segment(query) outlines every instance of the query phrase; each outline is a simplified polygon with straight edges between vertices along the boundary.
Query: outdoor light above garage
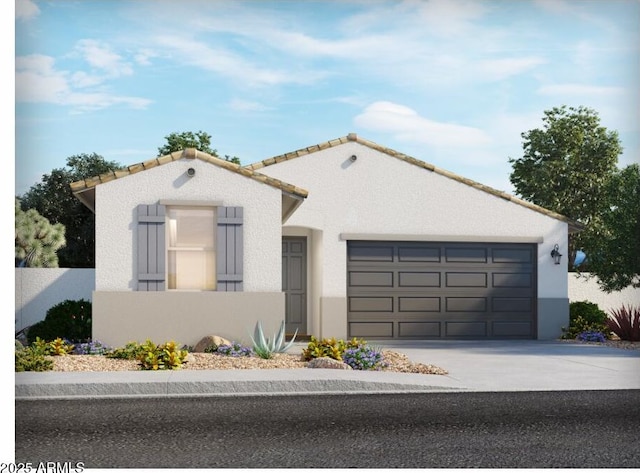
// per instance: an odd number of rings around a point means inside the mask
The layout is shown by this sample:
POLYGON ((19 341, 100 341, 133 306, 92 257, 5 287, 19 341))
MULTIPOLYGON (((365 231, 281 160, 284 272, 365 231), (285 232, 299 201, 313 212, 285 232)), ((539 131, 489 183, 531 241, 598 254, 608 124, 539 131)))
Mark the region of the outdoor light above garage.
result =
POLYGON ((551 255, 554 261, 554 264, 559 265, 561 261, 562 254, 559 251, 559 245, 555 244, 553 249, 551 253, 551 255))

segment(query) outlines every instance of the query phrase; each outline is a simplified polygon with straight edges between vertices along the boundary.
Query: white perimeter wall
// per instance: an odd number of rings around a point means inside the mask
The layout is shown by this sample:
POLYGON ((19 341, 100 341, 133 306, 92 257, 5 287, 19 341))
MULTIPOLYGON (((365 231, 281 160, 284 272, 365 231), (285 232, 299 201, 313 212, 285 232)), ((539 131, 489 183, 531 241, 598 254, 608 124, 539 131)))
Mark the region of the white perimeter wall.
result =
MULTIPOLYGON (((95 269, 33 268, 15 268, 15 328, 16 332, 43 319, 48 309, 65 300, 92 300, 92 293, 95 288, 95 269)), ((583 278, 576 278, 575 273, 569 273, 568 278, 569 296, 570 302, 585 301, 596 303, 603 311, 619 308, 622 304, 640 306, 640 289, 628 288, 622 291, 609 294, 600 291, 595 278, 587 281, 583 278)), ((317 327, 310 327, 311 331, 317 333, 317 327)))

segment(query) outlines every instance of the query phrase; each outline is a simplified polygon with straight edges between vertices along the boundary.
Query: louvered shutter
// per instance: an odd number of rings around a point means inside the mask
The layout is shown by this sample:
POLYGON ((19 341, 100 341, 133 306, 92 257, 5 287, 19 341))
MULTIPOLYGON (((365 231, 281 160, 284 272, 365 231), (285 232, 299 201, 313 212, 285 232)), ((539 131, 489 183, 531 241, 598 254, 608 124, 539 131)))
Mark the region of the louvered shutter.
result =
POLYGON ((166 289, 165 272, 166 256, 165 233, 165 205, 153 204, 155 205, 141 205, 137 206, 138 222, 138 236, 137 291, 162 291, 166 289))
POLYGON ((243 207, 217 207, 217 238, 216 251, 217 291, 238 292, 243 290, 243 207))

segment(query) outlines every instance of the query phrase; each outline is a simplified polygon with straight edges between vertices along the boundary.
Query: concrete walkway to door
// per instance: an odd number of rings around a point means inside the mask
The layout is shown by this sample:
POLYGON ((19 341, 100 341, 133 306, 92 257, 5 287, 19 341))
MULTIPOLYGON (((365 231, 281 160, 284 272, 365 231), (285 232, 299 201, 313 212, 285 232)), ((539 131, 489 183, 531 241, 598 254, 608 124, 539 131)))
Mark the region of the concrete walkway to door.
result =
MULTIPOLYGON (((400 392, 467 392, 601 390, 640 389, 640 350, 628 350, 604 346, 553 341, 388 341, 369 341, 370 345, 394 350, 407 355, 411 361, 439 366, 447 370, 449 375, 432 375, 386 372, 322 369, 201 370, 100 372, 31 372, 15 373, 15 399, 50 397, 60 398, 142 396, 184 396, 293 395, 362 394, 400 392)), ((299 353, 306 344, 297 342, 290 352, 299 353)))

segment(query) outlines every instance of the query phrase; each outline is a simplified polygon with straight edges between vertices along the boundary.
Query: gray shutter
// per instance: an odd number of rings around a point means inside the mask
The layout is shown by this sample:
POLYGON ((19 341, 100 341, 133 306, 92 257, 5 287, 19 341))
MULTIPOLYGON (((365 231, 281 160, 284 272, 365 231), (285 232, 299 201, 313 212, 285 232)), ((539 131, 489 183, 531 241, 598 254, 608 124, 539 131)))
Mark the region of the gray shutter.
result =
POLYGON ((162 291, 166 290, 165 277, 165 262, 166 258, 165 237, 165 205, 139 205, 137 209, 138 219, 138 236, 137 291, 162 291))
POLYGON ((243 290, 243 207, 217 207, 217 236, 216 255, 217 277, 217 290, 230 292, 243 290))

